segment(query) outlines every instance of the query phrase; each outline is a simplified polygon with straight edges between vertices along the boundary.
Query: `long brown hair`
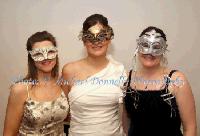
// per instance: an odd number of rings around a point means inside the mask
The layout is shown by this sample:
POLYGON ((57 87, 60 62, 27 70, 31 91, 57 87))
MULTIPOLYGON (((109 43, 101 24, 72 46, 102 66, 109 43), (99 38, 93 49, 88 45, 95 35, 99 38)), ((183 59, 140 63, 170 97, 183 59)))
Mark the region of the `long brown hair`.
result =
MULTIPOLYGON (((33 46, 36 42, 48 41, 52 42, 52 43, 56 48, 57 46, 57 45, 55 37, 50 33, 46 31, 41 31, 43 32, 37 32, 28 38, 26 46, 27 51, 31 51, 33 46)), ((25 78, 23 79, 28 80, 36 81, 38 80, 37 69, 35 65, 34 60, 32 59, 30 54, 28 52, 28 72, 25 78)), ((54 78, 57 78, 58 76, 59 66, 58 55, 56 58, 56 64, 52 70, 51 72, 51 76, 54 78)))

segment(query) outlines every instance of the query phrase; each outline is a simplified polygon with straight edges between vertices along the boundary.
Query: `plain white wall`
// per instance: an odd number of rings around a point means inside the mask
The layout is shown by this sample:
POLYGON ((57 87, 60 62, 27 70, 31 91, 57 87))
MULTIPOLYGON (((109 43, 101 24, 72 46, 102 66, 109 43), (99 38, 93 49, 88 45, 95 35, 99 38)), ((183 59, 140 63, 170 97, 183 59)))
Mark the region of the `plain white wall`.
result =
POLYGON ((196 102, 198 123, 200 124, 200 98, 199 100, 200 92, 199 75, 200 67, 200 52, 199 54, 200 44, 200 1, 198 0, 14 0, 0 0, 0 65, 0 84, 1 88, 0 93, 0 133, 2 133, 8 94, 9 94, 9 86, 13 78, 26 73, 27 65, 27 53, 25 47, 27 39, 30 35, 38 31, 47 30, 53 34, 57 39, 59 47, 60 67, 61 67, 66 63, 81 58, 84 54, 84 49, 82 44, 77 37, 82 27, 82 23, 86 17, 94 13, 100 13, 106 16, 109 20, 110 25, 114 28, 115 36, 110 51, 114 58, 124 63, 127 69, 131 69, 131 61, 136 45, 135 40, 144 28, 150 25, 156 26, 164 30, 167 36, 170 51, 168 55, 169 66, 180 70, 186 74, 191 84, 196 102))

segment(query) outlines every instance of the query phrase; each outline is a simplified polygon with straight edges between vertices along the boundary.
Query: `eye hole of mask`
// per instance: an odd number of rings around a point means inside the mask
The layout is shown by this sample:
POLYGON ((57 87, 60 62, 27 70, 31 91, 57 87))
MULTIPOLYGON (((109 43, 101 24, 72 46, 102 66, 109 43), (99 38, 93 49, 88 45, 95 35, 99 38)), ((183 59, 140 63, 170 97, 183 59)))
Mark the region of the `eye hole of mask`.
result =
POLYGON ((162 49, 162 45, 161 47, 160 43, 154 43, 153 45, 153 49, 159 49, 157 50, 162 49))
POLYGON ((57 54, 57 51, 53 50, 50 50, 47 55, 50 57, 51 57, 57 54))
POLYGON ((46 55, 50 56, 54 55, 58 52, 54 50, 51 50, 47 52, 49 53, 46 55))
POLYGON ((52 50, 51 50, 47 52, 49 53, 47 54, 53 54, 57 52, 58 51, 52 50))
POLYGON ((83 36, 83 39, 88 40, 89 39, 93 39, 94 38, 93 34, 87 34, 83 36))
POLYGON ((145 48, 149 48, 149 44, 147 43, 141 43, 141 45, 145 48))
POLYGON ((99 35, 98 33, 97 39, 103 40, 107 39, 108 36, 107 33, 100 33, 99 35))
POLYGON ((43 54, 38 52, 38 53, 33 54, 32 56, 35 57, 43 57, 43 54))

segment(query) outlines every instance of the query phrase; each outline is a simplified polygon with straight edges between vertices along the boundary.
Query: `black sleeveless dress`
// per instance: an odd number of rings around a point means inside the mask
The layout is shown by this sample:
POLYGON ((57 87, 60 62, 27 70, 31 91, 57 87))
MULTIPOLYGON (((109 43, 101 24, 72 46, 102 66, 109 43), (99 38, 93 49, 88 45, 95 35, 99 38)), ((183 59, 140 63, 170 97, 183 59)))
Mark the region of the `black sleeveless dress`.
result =
POLYGON ((126 87, 126 96, 124 97, 125 107, 127 111, 128 115, 130 119, 130 125, 128 133, 128 136, 183 136, 181 131, 180 129, 181 121, 175 97, 171 94, 169 92, 168 87, 170 80, 171 75, 177 70, 172 70, 168 76, 166 82, 165 88, 161 90, 153 90, 149 91, 143 90, 135 90, 130 87, 131 76, 132 70, 131 70, 129 74, 129 76, 126 87))

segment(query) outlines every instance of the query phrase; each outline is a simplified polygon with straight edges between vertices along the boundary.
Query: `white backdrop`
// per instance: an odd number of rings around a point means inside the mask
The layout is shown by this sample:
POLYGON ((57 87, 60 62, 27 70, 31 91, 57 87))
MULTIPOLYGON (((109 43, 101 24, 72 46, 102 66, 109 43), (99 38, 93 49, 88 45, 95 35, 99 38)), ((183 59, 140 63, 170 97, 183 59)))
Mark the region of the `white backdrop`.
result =
POLYGON ((77 37, 82 27, 82 24, 86 17, 92 14, 97 13, 105 15, 109 20, 110 25, 114 28, 115 36, 110 51, 114 58, 123 63, 127 69, 131 69, 131 61, 136 44, 135 40, 144 28, 150 25, 156 26, 164 30, 167 36, 170 53, 169 51, 168 56, 169 66, 175 69, 178 69, 185 73, 191 84, 196 101, 198 124, 200 124, 200 86, 199 82, 200 60, 200 55, 199 51, 200 47, 200 1, 198 0, 0 0, 0 65, 0 113, 0 133, 2 133, 6 107, 9 90, 9 86, 13 78, 26 73, 27 65, 27 53, 25 47, 26 41, 29 36, 38 31, 48 30, 50 32, 57 38, 59 48, 60 66, 61 67, 66 63, 83 57, 84 51, 82 44, 77 37))

